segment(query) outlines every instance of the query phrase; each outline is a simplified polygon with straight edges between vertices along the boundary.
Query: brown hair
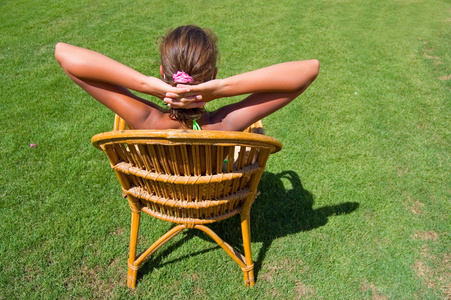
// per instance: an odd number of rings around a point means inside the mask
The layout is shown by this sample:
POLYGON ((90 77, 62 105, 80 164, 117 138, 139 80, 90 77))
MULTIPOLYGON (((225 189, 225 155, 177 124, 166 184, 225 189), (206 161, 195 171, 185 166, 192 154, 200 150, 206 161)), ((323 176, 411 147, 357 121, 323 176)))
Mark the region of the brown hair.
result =
MULTIPOLYGON (((180 70, 190 75, 195 82, 191 84, 198 84, 213 79, 215 72, 218 53, 216 44, 217 38, 215 34, 210 30, 201 28, 193 25, 189 25, 179 27, 169 32, 162 40, 160 44, 161 63, 164 76, 163 80, 169 84, 176 86, 172 76, 180 70)), ((205 110, 197 108, 198 109, 171 109, 170 116, 182 122, 198 119, 205 110)))

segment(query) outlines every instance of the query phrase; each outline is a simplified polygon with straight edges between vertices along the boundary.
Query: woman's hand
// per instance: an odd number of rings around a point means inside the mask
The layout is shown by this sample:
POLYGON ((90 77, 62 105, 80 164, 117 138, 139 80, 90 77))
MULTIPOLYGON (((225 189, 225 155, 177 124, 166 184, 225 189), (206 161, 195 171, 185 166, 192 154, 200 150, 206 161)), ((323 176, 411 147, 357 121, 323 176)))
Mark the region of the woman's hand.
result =
POLYGON ((163 100, 172 108, 181 108, 185 109, 203 107, 205 103, 221 97, 219 92, 222 80, 218 79, 214 79, 207 82, 196 85, 186 85, 180 84, 172 90, 167 92, 163 100))
POLYGON ((192 86, 186 86, 180 87, 180 85, 174 88, 172 86, 171 89, 167 91, 163 100, 167 103, 168 106, 172 108, 183 109, 199 108, 204 106, 206 102, 202 100, 202 96, 195 93, 191 92, 190 87, 192 86))

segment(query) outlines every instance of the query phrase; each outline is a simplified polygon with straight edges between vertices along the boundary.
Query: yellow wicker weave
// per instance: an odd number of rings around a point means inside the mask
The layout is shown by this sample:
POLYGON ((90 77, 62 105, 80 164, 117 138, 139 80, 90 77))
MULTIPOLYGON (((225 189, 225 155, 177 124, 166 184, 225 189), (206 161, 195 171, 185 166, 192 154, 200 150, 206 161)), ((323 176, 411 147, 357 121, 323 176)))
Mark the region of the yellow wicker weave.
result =
MULTIPOLYGON (((279 151, 282 146, 278 140, 264 135, 240 132, 176 130, 120 130, 126 128, 126 124, 117 117, 115 121, 115 131, 98 134, 92 138, 93 145, 105 152, 122 186, 123 192, 127 197, 132 213, 132 219, 127 283, 130 288, 135 289, 138 269, 150 255, 185 228, 196 228, 205 232, 228 253, 243 271, 245 284, 249 286, 254 284, 253 266, 250 243, 250 208, 257 194, 257 187, 270 154, 279 151), (138 257, 136 251, 137 240, 141 211, 161 220, 179 224, 170 230, 138 257), (220 221, 240 213, 244 250, 244 256, 234 249, 204 224, 220 221)), ((261 122, 251 127, 248 132, 262 132, 261 122)))

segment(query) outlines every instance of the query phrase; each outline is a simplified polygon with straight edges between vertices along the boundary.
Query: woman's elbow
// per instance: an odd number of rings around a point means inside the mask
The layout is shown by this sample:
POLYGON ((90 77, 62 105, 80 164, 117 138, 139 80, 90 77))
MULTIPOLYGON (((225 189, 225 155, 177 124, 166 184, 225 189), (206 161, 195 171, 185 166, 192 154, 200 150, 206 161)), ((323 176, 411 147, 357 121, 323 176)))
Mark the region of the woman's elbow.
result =
POLYGON ((69 44, 68 44, 60 42, 56 44, 55 49, 55 58, 57 61, 63 68, 64 69, 68 62, 71 56, 67 53, 69 44))
POLYGON ((59 62, 60 58, 61 60, 61 54, 63 46, 64 48, 64 43, 60 42, 58 42, 55 47, 55 59, 59 62))
POLYGON ((317 77, 319 73, 320 64, 319 60, 315 59, 311 59, 311 60, 300 61, 301 65, 300 64, 301 68, 299 70, 299 77, 298 81, 296 85, 296 91, 304 91, 317 77))
POLYGON ((56 44, 55 49, 55 58, 58 63, 63 67, 64 59, 64 43, 59 42, 59 43, 56 44))
POLYGON ((316 79, 319 73, 320 68, 320 64, 319 60, 315 59, 311 59, 313 60, 310 60, 311 67, 310 65, 311 75, 312 81, 316 79))

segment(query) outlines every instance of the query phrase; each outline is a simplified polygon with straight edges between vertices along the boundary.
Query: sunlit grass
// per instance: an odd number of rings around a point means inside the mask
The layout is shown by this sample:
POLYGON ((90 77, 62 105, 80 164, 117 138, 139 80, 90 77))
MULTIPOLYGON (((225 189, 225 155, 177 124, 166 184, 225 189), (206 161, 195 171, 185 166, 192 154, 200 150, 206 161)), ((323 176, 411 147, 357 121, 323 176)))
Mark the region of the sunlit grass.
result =
MULTIPOLYGON (((0 123, 0 156, 2 168, 0 175, 0 299, 132 298, 147 299, 223 299, 293 299, 297 298, 330 299, 439 299, 449 297, 450 201, 451 146, 450 95, 450 4, 445 1, 222 1, 215 3, 208 1, 29 1, 4 1, 0 6, 0 64, 2 73, 0 123), (257 278, 255 288, 244 288, 241 270, 222 251, 201 234, 187 232, 159 250, 140 272, 136 291, 130 292, 126 287, 127 249, 130 217, 128 206, 121 197, 120 187, 103 154, 90 145, 91 135, 112 129, 113 114, 88 96, 65 76, 53 57, 54 44, 61 41, 97 50, 150 75, 157 76, 159 63, 156 40, 168 28, 189 23, 209 27, 218 34, 221 53, 218 77, 224 77, 283 61, 316 58, 321 62, 320 76, 304 95, 285 108, 264 120, 266 133, 283 141, 283 151, 271 157, 259 188, 261 193, 252 210, 252 246, 257 278)), ((167 230, 170 225, 144 217, 140 242, 149 244, 167 230)), ((233 219, 214 228, 239 248, 238 219, 233 219)), ((212 109, 239 98, 218 100, 208 105, 212 109)))

